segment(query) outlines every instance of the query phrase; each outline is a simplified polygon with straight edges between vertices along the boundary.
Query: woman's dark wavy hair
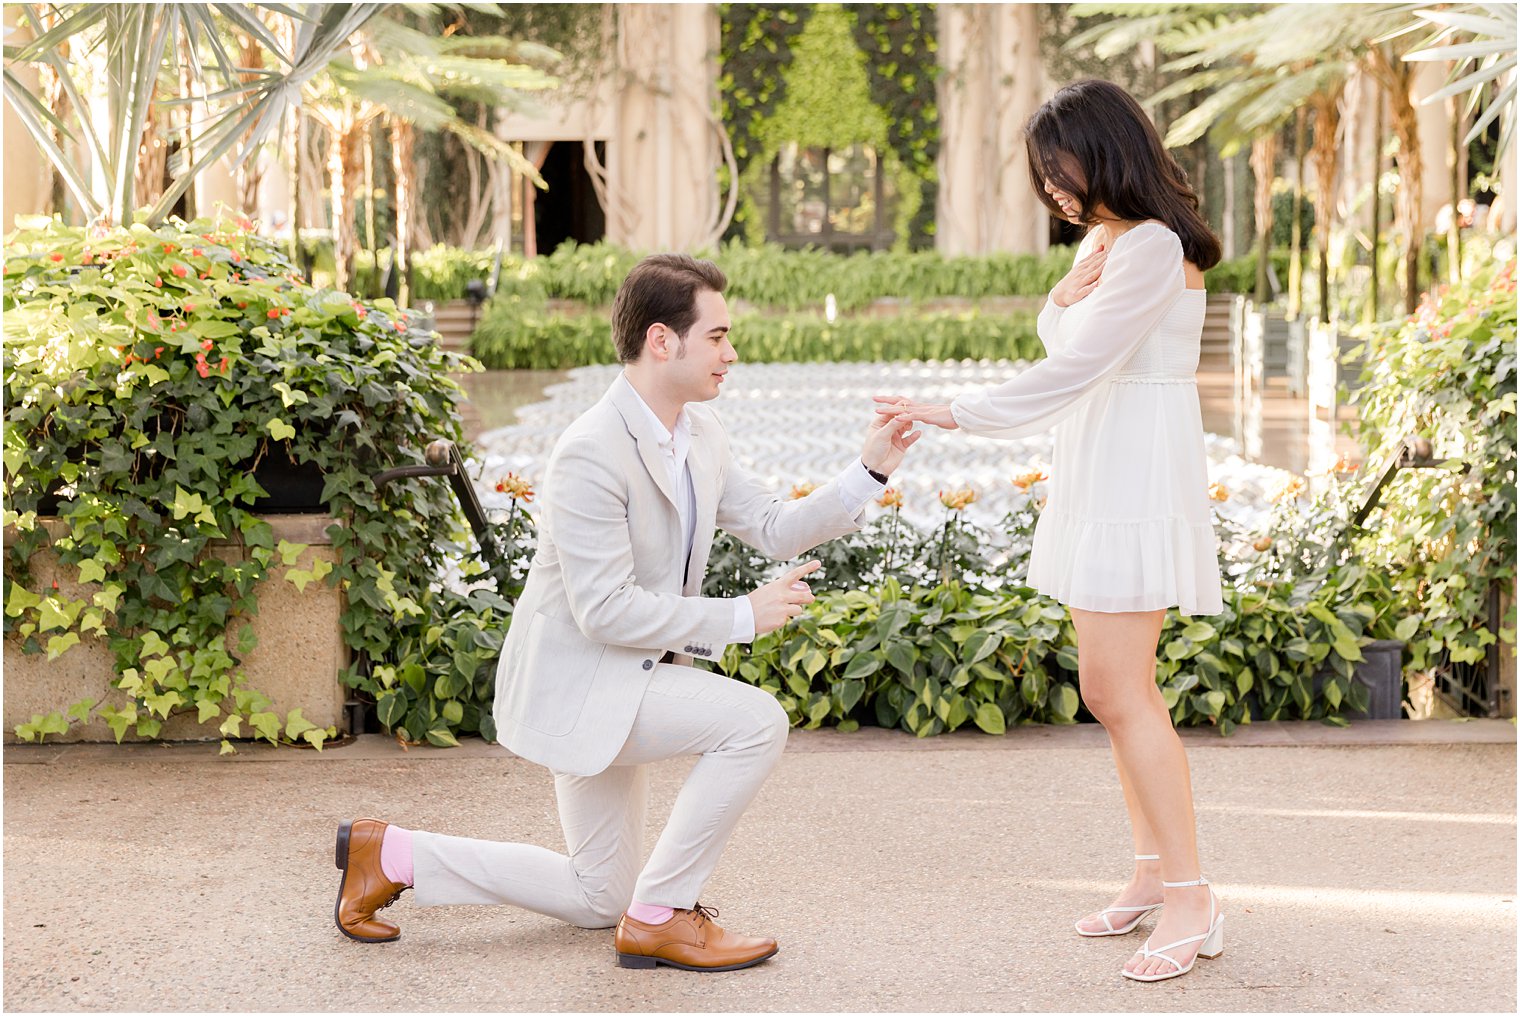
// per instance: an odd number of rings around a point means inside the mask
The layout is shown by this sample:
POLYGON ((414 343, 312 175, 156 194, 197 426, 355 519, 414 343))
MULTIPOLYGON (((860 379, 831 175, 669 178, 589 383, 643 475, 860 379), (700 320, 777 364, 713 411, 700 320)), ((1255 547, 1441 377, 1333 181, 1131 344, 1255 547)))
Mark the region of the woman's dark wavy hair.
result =
POLYGON ((1066 220, 1058 205, 1044 190, 1045 180, 1073 196, 1081 205, 1083 223, 1090 227, 1097 222, 1092 210, 1101 204, 1121 220, 1161 220, 1179 236, 1185 258, 1203 270, 1221 261, 1221 245, 1199 211, 1199 201, 1183 170, 1165 149, 1158 132, 1135 99, 1120 87, 1104 80, 1088 79, 1061 88, 1031 116, 1024 129, 1031 179, 1037 195, 1055 217, 1066 220), (1070 171, 1074 168, 1082 175, 1080 180, 1070 171))

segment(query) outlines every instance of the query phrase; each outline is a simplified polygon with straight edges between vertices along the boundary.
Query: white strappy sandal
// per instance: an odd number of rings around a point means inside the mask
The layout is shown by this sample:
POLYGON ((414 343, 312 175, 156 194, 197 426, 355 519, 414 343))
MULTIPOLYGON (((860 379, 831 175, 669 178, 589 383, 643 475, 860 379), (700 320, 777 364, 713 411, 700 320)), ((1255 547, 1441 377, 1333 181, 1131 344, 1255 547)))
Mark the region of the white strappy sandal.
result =
MULTIPOLYGON (((1120 970, 1124 977, 1137 981, 1152 982, 1178 977, 1189 972, 1199 957, 1213 959, 1222 954, 1224 946, 1223 929, 1224 917, 1218 905, 1217 898, 1210 888, 1210 924, 1206 932, 1182 939, 1160 948, 1152 949, 1148 939, 1138 952, 1147 959, 1159 957, 1174 965, 1175 970, 1161 973, 1145 975, 1132 973, 1128 970, 1120 970), (1172 950, 1195 942, 1202 942, 1197 953, 1185 966, 1166 953, 1172 950)), ((1194 881, 1182 882, 1163 882, 1164 888, 1178 888, 1210 885, 1204 877, 1194 881)))
MULTIPOLYGON (((1099 913, 1107 930, 1097 931, 1083 929, 1080 920, 1073 925, 1082 937, 1105 937, 1125 935, 1133 931, 1146 917, 1162 908, 1163 902, 1138 906, 1108 907, 1099 913), (1120 927, 1115 927, 1110 919, 1109 914, 1130 913, 1134 914, 1133 918, 1120 927)), ((1135 861, 1160 860, 1159 855, 1134 855, 1135 861)))

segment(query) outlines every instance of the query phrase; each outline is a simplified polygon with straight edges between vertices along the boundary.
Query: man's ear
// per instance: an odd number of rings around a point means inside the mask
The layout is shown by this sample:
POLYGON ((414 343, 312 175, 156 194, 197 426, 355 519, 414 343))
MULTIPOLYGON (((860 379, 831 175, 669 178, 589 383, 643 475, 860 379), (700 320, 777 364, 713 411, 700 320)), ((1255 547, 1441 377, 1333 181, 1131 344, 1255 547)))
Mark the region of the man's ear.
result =
POLYGON ((646 331, 645 340, 645 347, 652 357, 658 361, 662 362, 670 358, 670 344, 674 335, 669 328, 657 322, 650 325, 646 331))

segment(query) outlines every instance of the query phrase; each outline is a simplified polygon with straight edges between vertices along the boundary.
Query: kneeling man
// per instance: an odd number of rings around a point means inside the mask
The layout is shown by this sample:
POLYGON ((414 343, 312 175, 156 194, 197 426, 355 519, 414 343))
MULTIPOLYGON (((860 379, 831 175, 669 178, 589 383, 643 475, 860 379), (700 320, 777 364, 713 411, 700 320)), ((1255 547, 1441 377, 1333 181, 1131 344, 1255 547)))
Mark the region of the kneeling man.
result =
POLYGON ((727 933, 698 901, 739 818, 781 757, 789 724, 785 712, 765 690, 690 666, 694 658, 715 659, 726 646, 780 628, 814 598, 803 578, 819 566, 813 560, 738 598, 700 596, 714 530, 719 527, 775 559, 786 560, 859 527, 859 516, 918 437, 910 422, 871 425, 860 458, 805 499, 783 501, 738 467, 721 421, 710 407, 738 354, 730 340, 724 274, 712 263, 678 255, 655 255, 639 261, 619 289, 612 310, 613 338, 624 369, 598 404, 572 423, 556 444, 541 487, 538 547, 500 657, 494 713, 501 744, 552 771, 568 851, 406 830, 370 818, 343 822, 338 831, 337 864, 343 870, 335 916, 340 931, 359 942, 392 942, 400 930, 376 914, 410 886, 420 904, 512 904, 590 929, 614 926, 617 961, 625 967, 733 970, 761 962, 777 952, 775 940, 727 933), (699 755, 648 861, 640 866, 650 763, 683 755, 699 755))

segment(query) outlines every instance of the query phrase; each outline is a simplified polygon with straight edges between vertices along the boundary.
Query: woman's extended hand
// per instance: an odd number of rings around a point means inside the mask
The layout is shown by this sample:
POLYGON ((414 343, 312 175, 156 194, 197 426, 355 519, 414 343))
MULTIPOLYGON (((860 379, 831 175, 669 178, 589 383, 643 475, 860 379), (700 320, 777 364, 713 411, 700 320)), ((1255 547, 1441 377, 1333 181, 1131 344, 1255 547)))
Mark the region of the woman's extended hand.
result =
POLYGON ((1102 270, 1106 260, 1107 250, 1105 245, 1099 245, 1093 252, 1076 263, 1063 279, 1051 290, 1050 299, 1059 307, 1067 307, 1079 301, 1087 295, 1099 284, 1102 270))
POLYGON ((903 396, 894 395, 890 396, 875 396, 872 400, 878 403, 877 414, 898 420, 908 420, 928 424, 948 430, 959 429, 948 404, 929 404, 915 403, 903 396))

